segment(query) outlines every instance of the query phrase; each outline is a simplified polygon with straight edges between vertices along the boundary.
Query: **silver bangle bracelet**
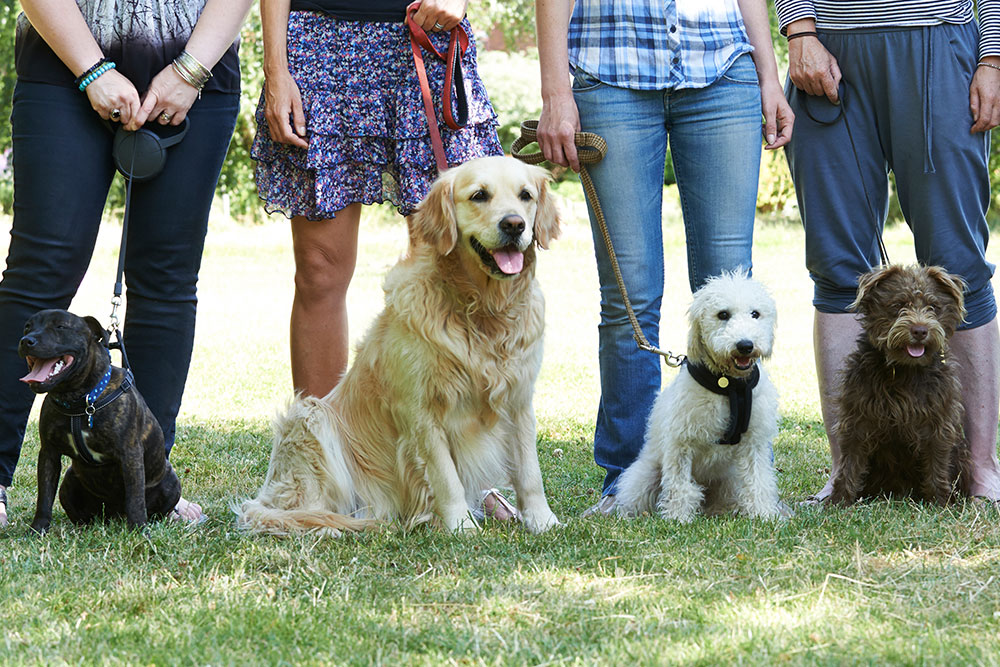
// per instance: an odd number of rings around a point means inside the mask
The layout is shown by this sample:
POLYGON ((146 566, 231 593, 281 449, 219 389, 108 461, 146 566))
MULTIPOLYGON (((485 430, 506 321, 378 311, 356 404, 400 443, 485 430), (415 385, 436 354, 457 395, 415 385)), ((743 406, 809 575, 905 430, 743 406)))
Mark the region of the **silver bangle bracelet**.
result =
POLYGON ((981 61, 977 63, 977 67, 983 67, 983 66, 996 70, 1000 71, 1000 66, 989 63, 982 61, 981 61))

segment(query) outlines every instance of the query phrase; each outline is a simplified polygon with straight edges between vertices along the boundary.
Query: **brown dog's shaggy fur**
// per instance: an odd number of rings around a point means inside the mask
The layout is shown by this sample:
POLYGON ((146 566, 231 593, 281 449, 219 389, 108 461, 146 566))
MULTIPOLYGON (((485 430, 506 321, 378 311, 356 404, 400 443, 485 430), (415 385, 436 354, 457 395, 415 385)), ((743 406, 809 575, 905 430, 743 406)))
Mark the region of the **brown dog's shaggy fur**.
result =
POLYGON ((257 497, 237 509, 241 526, 277 534, 315 530, 335 534, 387 521, 406 527, 430 521, 452 531, 478 529, 468 509, 479 500, 480 490, 509 483, 514 487, 524 526, 535 533, 559 524, 545 499, 536 450, 536 424, 532 405, 534 384, 541 364, 545 303, 534 276, 537 245, 544 248, 558 233, 557 211, 547 188, 548 172, 507 157, 477 159, 443 173, 419 208, 412 221, 410 253, 389 272, 384 283, 385 307, 358 347, 355 360, 339 385, 323 398, 297 397, 275 424, 275 440, 267 477, 257 497))
POLYGON ((950 363, 948 341, 964 317, 962 280, 935 266, 890 266, 880 267, 860 277, 854 310, 860 314, 863 330, 856 349, 848 359, 837 401, 839 419, 832 429, 840 443, 842 460, 828 501, 848 506, 863 497, 892 494, 910 496, 946 504, 962 486, 967 458, 967 444, 964 437, 960 384, 954 364, 950 363))

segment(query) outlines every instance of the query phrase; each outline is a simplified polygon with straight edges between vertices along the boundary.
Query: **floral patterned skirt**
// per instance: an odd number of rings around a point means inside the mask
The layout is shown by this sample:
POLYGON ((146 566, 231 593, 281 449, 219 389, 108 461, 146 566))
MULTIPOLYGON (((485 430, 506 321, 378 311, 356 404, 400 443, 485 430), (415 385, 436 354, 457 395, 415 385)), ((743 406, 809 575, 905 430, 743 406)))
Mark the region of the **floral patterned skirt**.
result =
MULTIPOLYGON (((256 113, 257 131, 251 154, 256 161, 255 177, 259 194, 267 211, 319 220, 332 218, 336 212, 353 203, 392 202, 404 216, 412 213, 438 175, 406 24, 343 21, 321 13, 291 11, 287 37, 289 69, 300 90, 307 129, 308 149, 273 142, 264 114, 265 99, 263 90, 256 113)), ((478 157, 503 154, 496 130, 499 123, 477 72, 475 46, 467 20, 460 24, 470 36, 470 44, 462 62, 469 113, 468 125, 456 132, 444 125, 441 98, 445 70, 444 63, 431 53, 423 55, 448 164, 453 166, 478 157)), ((442 54, 447 50, 448 33, 434 32, 428 36, 442 54)))

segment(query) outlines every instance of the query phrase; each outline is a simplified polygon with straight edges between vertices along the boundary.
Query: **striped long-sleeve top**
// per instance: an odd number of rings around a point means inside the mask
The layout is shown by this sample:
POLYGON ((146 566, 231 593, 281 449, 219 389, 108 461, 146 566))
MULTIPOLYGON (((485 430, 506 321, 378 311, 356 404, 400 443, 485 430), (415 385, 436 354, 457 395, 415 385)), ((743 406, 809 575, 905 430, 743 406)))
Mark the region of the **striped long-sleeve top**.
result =
MULTIPOLYGON (((811 18, 815 20, 817 28, 824 30, 840 30, 879 27, 911 27, 935 25, 944 23, 963 24, 974 19, 973 0, 775 0, 775 6, 782 32, 785 35, 788 24, 800 19, 811 18)), ((980 56, 1000 56, 1000 0, 980 0, 977 4, 981 31, 980 56)))

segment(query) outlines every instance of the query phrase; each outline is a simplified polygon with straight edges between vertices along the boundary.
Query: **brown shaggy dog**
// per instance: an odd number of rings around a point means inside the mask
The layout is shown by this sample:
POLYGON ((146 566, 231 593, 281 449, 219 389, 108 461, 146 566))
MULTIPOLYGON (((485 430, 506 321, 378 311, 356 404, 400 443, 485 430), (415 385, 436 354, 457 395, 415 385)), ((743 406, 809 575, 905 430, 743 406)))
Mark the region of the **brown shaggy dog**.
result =
POLYGON ((863 330, 856 349, 848 359, 837 402, 840 416, 833 430, 840 443, 842 459, 829 502, 850 506, 862 497, 891 494, 911 496, 946 504, 963 480, 967 456, 959 382, 954 364, 950 363, 948 341, 964 317, 963 283, 937 266, 888 266, 878 268, 861 277, 853 309, 860 313, 863 330))
POLYGON ((557 211, 548 190, 548 172, 510 158, 477 159, 443 173, 411 221, 411 251, 388 273, 384 283, 385 307, 358 347, 355 360, 339 385, 323 398, 297 397, 276 421, 274 446, 266 479, 257 497, 238 508, 240 526, 265 532, 284 533, 316 530, 334 535, 389 521, 406 528, 430 521, 450 531, 479 530, 468 509, 478 502, 482 488, 512 484, 525 527, 537 533, 559 524, 545 498, 536 449, 536 425, 532 404, 534 384, 541 364, 545 305, 535 277, 536 246, 544 248, 558 233, 557 211))

